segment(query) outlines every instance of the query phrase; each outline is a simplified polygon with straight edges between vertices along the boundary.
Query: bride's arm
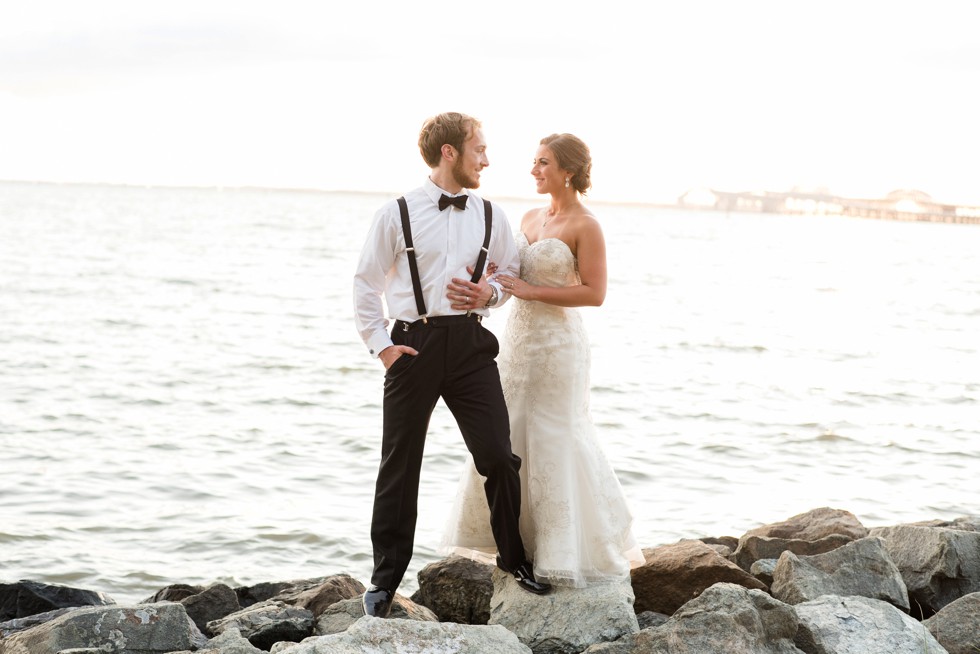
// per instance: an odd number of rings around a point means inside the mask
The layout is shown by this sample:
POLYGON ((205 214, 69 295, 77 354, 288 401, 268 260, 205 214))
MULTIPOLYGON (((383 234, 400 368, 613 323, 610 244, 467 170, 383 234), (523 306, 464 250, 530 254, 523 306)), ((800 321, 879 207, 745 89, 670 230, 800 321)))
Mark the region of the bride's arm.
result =
POLYGON ((563 306, 601 306, 605 300, 607 285, 606 251, 604 237, 601 227, 597 220, 591 216, 575 234, 576 249, 581 285, 558 290, 575 291, 576 304, 559 304, 563 306))

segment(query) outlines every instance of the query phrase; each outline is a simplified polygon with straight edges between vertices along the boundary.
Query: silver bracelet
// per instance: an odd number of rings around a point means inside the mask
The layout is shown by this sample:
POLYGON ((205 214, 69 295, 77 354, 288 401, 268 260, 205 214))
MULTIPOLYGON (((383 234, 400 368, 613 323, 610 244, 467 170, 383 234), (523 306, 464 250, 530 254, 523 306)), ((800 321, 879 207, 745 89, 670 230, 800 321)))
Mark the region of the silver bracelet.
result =
POLYGON ((495 285, 490 285, 491 291, 491 296, 485 306, 485 308, 495 306, 499 298, 499 294, 497 289, 495 285))

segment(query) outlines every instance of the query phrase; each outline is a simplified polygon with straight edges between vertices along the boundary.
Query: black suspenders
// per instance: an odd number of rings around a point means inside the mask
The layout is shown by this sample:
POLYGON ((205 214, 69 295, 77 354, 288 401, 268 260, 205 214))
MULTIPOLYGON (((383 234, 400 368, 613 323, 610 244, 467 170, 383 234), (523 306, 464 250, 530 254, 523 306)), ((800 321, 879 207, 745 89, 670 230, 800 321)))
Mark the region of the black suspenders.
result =
MULTIPOLYGON (((425 306, 412 237, 407 203, 404 197, 400 197, 397 201, 399 206, 409 265, 418 313, 423 322, 427 322, 427 311, 425 306)), ((491 203, 484 198, 485 218, 485 238, 475 266, 471 281, 476 284, 482 275, 483 267, 486 262, 491 235, 492 217, 491 203)))

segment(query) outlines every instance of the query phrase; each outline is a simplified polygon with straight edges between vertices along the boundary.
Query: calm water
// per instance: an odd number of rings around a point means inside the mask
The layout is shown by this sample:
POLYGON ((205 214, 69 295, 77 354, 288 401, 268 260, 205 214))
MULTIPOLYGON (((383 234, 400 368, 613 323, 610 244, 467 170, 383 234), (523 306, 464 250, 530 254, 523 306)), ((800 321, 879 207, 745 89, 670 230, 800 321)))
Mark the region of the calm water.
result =
MULTIPOLYGON (((139 601, 170 582, 247 584, 347 572, 368 583, 371 569, 369 524, 380 437, 382 366, 367 356, 352 323, 350 279, 370 218, 386 196, 247 190, 232 191, 0 184, 0 581, 30 578, 103 590, 119 601, 139 601)), ((980 227, 863 220, 697 213, 597 204, 609 245, 610 289, 605 306, 582 310, 593 338, 593 415, 636 514, 636 533, 645 547, 706 535, 731 535, 823 505, 852 511, 868 526, 980 513, 980 227)), ((415 573, 432 559, 465 452, 447 409, 439 405, 428 442, 415 558, 401 591, 415 590, 415 573)), ((535 200, 502 202, 514 225, 535 200)), ((487 325, 500 334, 507 315, 502 308, 487 325)))

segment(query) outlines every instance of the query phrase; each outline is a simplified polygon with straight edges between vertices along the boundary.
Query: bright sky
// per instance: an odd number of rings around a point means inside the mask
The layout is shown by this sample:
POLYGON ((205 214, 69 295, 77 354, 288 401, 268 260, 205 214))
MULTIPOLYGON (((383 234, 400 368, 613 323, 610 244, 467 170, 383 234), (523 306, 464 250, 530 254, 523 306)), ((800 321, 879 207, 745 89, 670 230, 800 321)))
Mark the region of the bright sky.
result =
POLYGON ((695 186, 732 191, 824 186, 841 195, 879 196, 898 188, 920 188, 942 202, 980 205, 980 10, 974 0, 914 2, 900 0, 794 1, 497 0, 493 2, 376 0, 250 2, 246 0, 35 0, 0 3, 0 179, 174 185, 245 185, 401 192, 417 185, 428 171, 416 149, 418 129, 426 116, 448 110, 468 112, 483 121, 492 166, 483 174, 483 194, 533 197, 529 166, 540 138, 553 132, 574 132, 592 147, 594 199, 669 202, 695 186))

